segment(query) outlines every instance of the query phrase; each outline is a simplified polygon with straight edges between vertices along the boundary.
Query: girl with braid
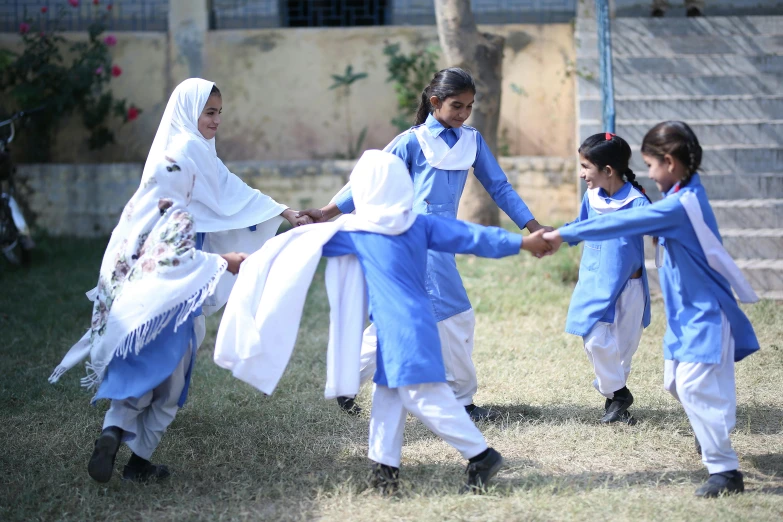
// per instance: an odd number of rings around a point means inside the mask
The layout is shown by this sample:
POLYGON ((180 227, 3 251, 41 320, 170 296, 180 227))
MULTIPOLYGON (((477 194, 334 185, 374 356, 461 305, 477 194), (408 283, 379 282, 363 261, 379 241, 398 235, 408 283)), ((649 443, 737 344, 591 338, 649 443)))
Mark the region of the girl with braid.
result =
MULTIPOLYGON (((631 360, 638 347, 643 330, 650 324, 650 296, 644 262, 644 247, 642 234, 630 234, 625 236, 607 240, 585 242, 579 272, 579 279, 574 291, 567 316, 566 332, 584 337, 584 348, 596 374, 593 385, 606 400, 601 423, 635 422, 628 410, 634 399, 626 385, 631 369, 631 360)), ((586 181, 588 189, 584 195, 579 216, 575 223, 600 215, 648 205, 650 202, 629 166, 631 150, 625 139, 610 133, 600 133, 588 137, 580 147, 580 177, 586 181)))

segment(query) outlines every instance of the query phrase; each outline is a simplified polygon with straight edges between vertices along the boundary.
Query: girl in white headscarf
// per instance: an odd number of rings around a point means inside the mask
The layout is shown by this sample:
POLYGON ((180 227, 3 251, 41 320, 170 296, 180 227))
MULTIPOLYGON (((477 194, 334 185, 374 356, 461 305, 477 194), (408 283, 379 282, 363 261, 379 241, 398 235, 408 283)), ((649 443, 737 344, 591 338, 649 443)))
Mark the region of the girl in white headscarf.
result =
POLYGON ((207 313, 224 305, 240 263, 246 255, 235 251, 254 251, 276 232, 283 216, 296 226, 295 212, 248 186, 228 171, 215 154, 214 136, 220 121, 221 97, 213 83, 193 78, 177 86, 169 101, 146 163, 140 187, 127 204, 105 252, 97 288, 87 294, 94 304, 91 328, 67 354, 50 378, 51 382, 88 357, 87 376, 81 380, 84 387, 98 390, 94 398, 112 400, 88 467, 90 476, 101 483, 110 480, 120 442, 124 442, 134 451, 123 473, 123 479, 144 480, 169 476, 168 468, 148 462, 169 424, 186 399, 195 352, 205 333, 202 305, 207 313))

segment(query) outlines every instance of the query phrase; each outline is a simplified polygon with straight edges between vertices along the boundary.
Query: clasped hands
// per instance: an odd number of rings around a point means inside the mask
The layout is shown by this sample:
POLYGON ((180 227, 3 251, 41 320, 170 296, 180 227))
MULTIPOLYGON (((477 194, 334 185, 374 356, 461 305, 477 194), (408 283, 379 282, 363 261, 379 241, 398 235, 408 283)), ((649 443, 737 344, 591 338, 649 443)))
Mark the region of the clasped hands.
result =
POLYGON ((527 251, 537 258, 541 258, 545 256, 554 254, 560 247, 563 242, 559 232, 551 227, 541 227, 523 238, 522 249, 527 251))

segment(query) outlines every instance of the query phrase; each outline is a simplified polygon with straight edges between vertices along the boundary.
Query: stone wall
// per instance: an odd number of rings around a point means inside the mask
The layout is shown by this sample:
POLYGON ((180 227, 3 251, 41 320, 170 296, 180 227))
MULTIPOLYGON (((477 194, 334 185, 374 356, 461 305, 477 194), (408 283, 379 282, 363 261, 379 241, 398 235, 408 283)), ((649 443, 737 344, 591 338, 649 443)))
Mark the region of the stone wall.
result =
MULTIPOLYGON (((96 237, 109 235, 115 225, 124 206, 138 186, 143 166, 137 163, 72 165, 68 164, 20 165, 18 175, 21 187, 34 214, 36 226, 50 234, 60 236, 96 237)), ((246 162, 229 162, 227 166, 250 185, 294 208, 318 207, 327 203, 346 181, 353 165, 352 161, 250 161, 246 162)), ((537 219, 543 223, 556 223, 572 219, 577 210, 577 198, 574 161, 555 157, 504 157, 499 161, 514 187, 530 207, 537 219)))

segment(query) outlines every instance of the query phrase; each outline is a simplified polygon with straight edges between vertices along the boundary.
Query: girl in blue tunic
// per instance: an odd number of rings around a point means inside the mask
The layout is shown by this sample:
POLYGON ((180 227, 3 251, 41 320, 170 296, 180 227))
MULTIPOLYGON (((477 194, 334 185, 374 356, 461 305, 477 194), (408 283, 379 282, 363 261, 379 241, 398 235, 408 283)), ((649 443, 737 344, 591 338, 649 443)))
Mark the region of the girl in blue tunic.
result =
POLYGON ((525 238, 498 228, 480 226, 445 217, 415 214, 412 210, 414 191, 406 166, 397 156, 379 151, 366 151, 351 175, 356 202, 356 215, 344 216, 335 222, 302 227, 273 239, 245 262, 223 316, 216 341, 215 360, 218 365, 231 369, 234 375, 268 394, 273 392, 292 354, 307 291, 321 256, 329 257, 325 278, 330 306, 330 339, 327 354, 327 399, 359 390, 361 334, 368 312, 377 329, 378 344, 369 440, 369 457, 373 463, 371 484, 388 493, 397 487, 406 414, 411 413, 469 460, 467 490, 480 490, 502 465, 501 455, 490 447, 448 387, 436 318, 426 291, 427 251, 466 253, 495 258, 518 254, 521 248, 540 255, 549 247, 539 234, 525 238))
MULTIPOLYGON (((527 228, 531 233, 542 228, 512 186, 478 131, 464 124, 471 113, 476 91, 474 81, 470 74, 458 67, 440 70, 423 91, 414 127, 396 137, 384 150, 398 156, 405 164, 412 178, 415 194, 412 210, 419 214, 455 218, 470 168, 499 207, 521 228, 527 228)), ((458 272, 454 253, 433 251, 427 254, 427 290, 438 325, 448 381, 458 400, 475 420, 495 418, 494 412, 473 405, 473 397, 477 389, 476 371, 472 359, 475 322, 474 313, 458 272)), ((310 209, 302 212, 320 223, 354 210, 352 191, 349 184, 323 209, 310 209)), ((363 380, 368 380, 373 374, 377 342, 374 326, 366 330, 362 354, 363 380)), ((344 409, 358 413, 352 398, 338 398, 344 409)))
POLYGON ((716 220, 697 172, 703 151, 688 124, 670 120, 656 125, 644 137, 641 150, 650 175, 664 195, 662 200, 651 205, 597 217, 569 225, 543 236, 557 248, 562 242, 599 241, 630 235, 657 235, 664 257, 659 272, 667 319, 667 328, 663 344, 665 361, 664 386, 682 404, 701 447, 702 460, 710 474, 708 481, 695 491, 697 496, 714 497, 727 492, 743 492, 744 484, 737 456, 731 445, 730 433, 736 423, 736 403, 734 363, 759 350, 759 345, 753 327, 738 305, 732 291, 732 286, 742 302, 754 302, 758 300, 739 269, 722 246, 716 220))
MULTIPOLYGON (((606 399, 601 423, 635 422, 627 410, 634 400, 626 385, 631 369, 631 360, 638 347, 643 329, 650 324, 650 298, 644 262, 644 244, 642 235, 634 235, 597 242, 585 242, 577 283, 568 311, 566 332, 583 337, 585 350, 595 372, 594 386, 606 399)), ((588 188, 584 195, 579 216, 573 223, 578 223, 599 215, 646 206, 649 202, 629 165, 631 150, 628 144, 620 137, 610 133, 600 133, 587 138, 580 147, 580 177, 585 180, 588 188)))

